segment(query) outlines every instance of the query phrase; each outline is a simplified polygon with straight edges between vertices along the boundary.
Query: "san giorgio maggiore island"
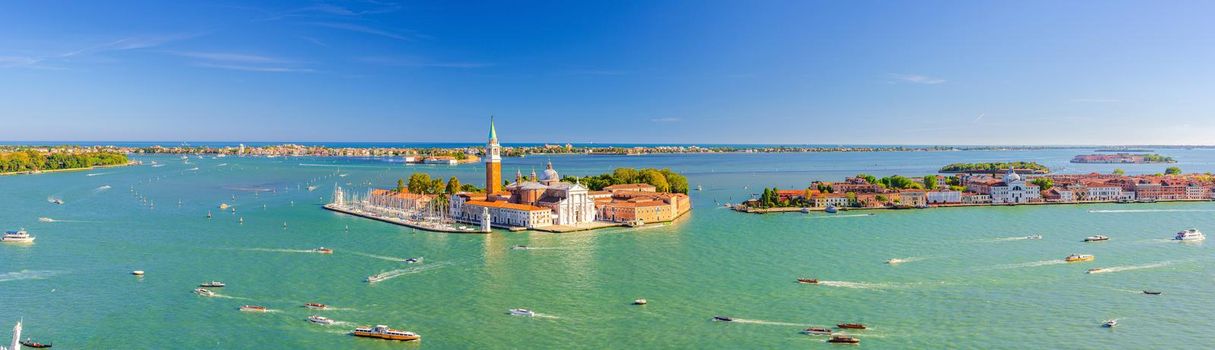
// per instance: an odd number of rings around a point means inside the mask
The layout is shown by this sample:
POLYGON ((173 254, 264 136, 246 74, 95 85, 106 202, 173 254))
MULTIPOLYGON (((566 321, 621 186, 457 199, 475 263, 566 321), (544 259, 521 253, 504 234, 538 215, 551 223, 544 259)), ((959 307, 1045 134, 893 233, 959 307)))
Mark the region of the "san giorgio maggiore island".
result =
MULTIPOLYGON (((501 147, 492 117, 486 148, 484 188, 480 191, 459 191, 450 181, 445 193, 429 193, 403 186, 393 189, 369 189, 365 194, 350 194, 335 185, 331 202, 323 207, 331 210, 430 231, 465 233, 477 232, 488 233, 494 226, 514 231, 533 230, 552 232, 568 232, 620 226, 638 227, 650 223, 668 222, 679 218, 691 210, 691 201, 686 193, 659 192, 657 186, 645 183, 626 183, 610 184, 593 191, 575 177, 573 183, 563 180, 550 161, 539 175, 534 170, 527 178, 518 169, 512 182, 503 185, 501 147)), ((634 179, 656 179, 669 188, 668 178, 683 181, 682 191, 687 192, 686 183, 679 174, 651 169, 653 176, 628 176, 634 179)), ((418 187, 428 186, 430 181, 414 181, 411 176, 411 183, 418 187)))

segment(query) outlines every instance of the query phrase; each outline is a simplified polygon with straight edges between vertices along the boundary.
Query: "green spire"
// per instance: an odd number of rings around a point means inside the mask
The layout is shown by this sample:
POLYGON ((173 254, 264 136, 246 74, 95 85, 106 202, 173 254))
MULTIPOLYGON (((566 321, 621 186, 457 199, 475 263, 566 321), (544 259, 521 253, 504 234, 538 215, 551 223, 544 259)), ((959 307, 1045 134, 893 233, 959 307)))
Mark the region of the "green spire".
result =
POLYGON ((489 136, 489 140, 496 140, 497 138, 496 134, 496 130, 493 119, 495 119, 494 118, 491 114, 491 127, 489 136))

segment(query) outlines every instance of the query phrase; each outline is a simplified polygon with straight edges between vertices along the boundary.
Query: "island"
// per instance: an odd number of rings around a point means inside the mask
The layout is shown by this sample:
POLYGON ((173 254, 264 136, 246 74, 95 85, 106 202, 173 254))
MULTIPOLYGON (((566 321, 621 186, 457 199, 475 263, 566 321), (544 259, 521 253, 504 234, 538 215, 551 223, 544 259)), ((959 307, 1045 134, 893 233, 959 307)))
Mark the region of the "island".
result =
POLYGON ((1019 162, 997 162, 975 163, 957 163, 946 165, 939 170, 940 173, 976 173, 999 174, 1010 170, 1022 173, 1027 173, 1042 174, 1049 173, 1049 168, 1043 165, 1033 162, 1017 161, 1019 162))
POLYGON ((1118 153, 1114 154, 1101 154, 1079 155, 1075 156, 1070 163, 1088 163, 1111 164, 1138 164, 1161 163, 1176 163, 1176 160, 1171 157, 1155 154, 1143 154, 1118 153))
POLYGON ((63 149, 29 147, 31 148, 18 148, 0 149, 0 175, 21 174, 36 174, 46 172, 50 172, 92 169, 98 167, 120 166, 131 164, 125 154, 112 151, 81 151, 75 148, 63 149))

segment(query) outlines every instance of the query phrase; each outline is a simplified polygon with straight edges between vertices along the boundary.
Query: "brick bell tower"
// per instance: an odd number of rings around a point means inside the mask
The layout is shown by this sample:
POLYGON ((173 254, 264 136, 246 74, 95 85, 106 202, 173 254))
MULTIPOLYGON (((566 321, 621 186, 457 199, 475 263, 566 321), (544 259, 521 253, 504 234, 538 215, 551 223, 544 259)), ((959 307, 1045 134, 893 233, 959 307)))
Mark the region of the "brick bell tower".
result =
POLYGON ((486 173, 485 179, 486 181, 485 189, 487 194, 493 194, 501 191, 502 187, 500 145, 496 133, 493 117, 491 115, 491 124, 486 151, 485 169, 486 173))

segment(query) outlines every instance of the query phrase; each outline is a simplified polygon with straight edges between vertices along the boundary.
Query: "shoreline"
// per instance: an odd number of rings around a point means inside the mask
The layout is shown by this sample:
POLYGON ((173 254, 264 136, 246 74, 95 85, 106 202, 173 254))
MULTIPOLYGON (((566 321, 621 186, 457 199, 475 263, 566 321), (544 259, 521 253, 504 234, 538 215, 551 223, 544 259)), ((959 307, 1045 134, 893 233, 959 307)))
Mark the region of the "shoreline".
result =
MULTIPOLYGON (((1009 204, 942 204, 932 205, 925 207, 855 207, 841 208, 840 211, 876 210, 918 210, 944 208, 981 207, 1005 207, 1028 206, 1057 205, 1079 205, 1102 204, 1141 204, 1164 203, 1189 202, 1211 202, 1215 200, 1209 199, 1175 199, 1173 200, 1157 200, 1153 202, 1139 202, 1123 203, 1116 201, 1090 201, 1058 202, 1044 202, 1009 204)), ((800 212, 804 209, 808 209, 812 212, 825 212, 825 208, 817 207, 788 207, 753 209, 750 208, 742 209, 733 206, 730 210, 741 213, 758 214, 800 212)))
POLYGON ((55 169, 53 170, 25 171, 0 173, 0 176, 36 175, 67 172, 82 171, 130 166, 137 165, 137 161, 130 161, 125 164, 102 165, 98 165, 82 168, 55 169))

